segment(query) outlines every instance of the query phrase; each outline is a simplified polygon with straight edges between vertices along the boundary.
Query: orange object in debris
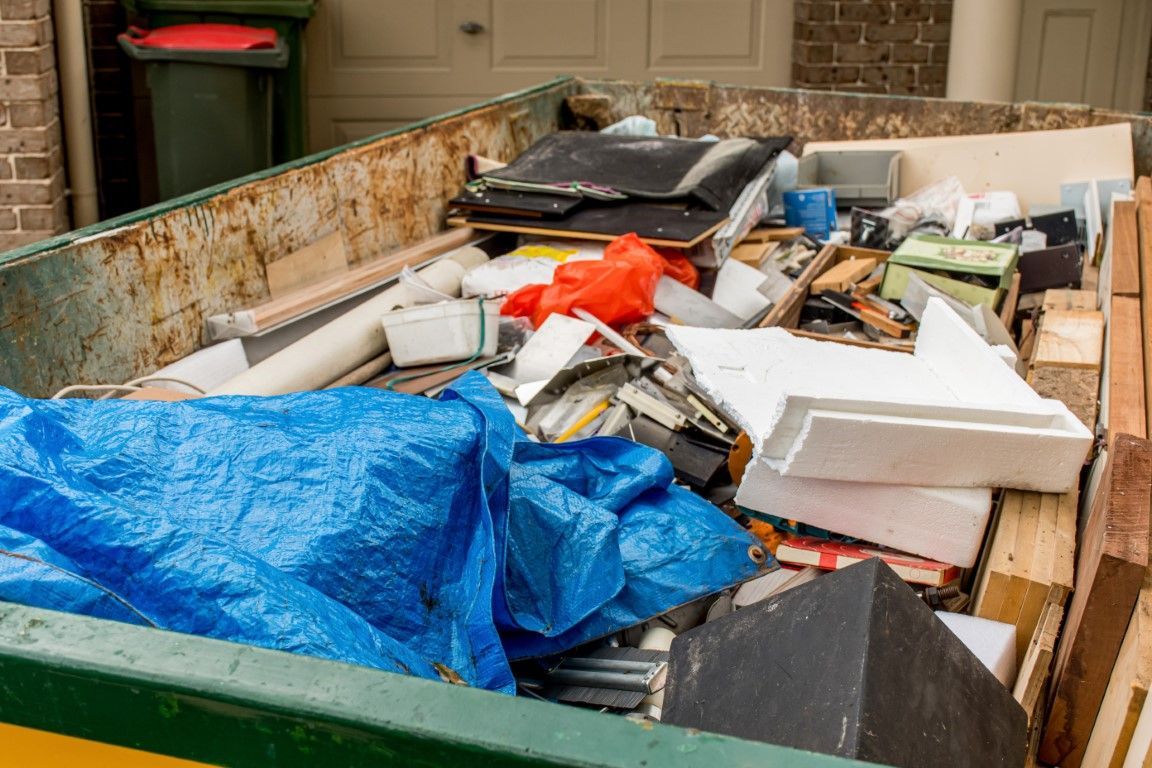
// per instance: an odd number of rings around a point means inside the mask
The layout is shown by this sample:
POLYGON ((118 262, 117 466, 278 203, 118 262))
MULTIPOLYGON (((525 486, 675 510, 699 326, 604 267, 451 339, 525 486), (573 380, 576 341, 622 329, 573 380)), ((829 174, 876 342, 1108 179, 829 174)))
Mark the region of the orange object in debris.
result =
POLYGON ((529 317, 538 329, 551 313, 571 314, 573 308, 583 309, 608 325, 617 327, 645 319, 654 312, 653 299, 657 283, 665 270, 665 259, 632 232, 608 243, 602 260, 568 262, 557 267, 551 284, 528 285, 510 294, 502 307, 502 314, 529 317))

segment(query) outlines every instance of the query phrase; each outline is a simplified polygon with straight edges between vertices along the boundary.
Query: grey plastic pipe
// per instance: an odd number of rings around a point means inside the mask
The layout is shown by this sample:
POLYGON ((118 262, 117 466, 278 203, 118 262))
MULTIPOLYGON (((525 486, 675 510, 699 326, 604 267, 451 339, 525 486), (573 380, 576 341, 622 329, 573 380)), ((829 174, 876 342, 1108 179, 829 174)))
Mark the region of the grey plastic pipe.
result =
MULTIPOLYGON (((257 364, 239 375, 210 391, 208 395, 272 395, 321 389, 361 365, 387 351, 388 346, 381 320, 383 314, 396 308, 409 306, 415 302, 410 288, 399 283, 257 364)), ((417 272, 419 276, 437 291, 454 296, 460 296, 462 279, 467 269, 487 261, 489 257, 477 247, 464 247, 417 272)))

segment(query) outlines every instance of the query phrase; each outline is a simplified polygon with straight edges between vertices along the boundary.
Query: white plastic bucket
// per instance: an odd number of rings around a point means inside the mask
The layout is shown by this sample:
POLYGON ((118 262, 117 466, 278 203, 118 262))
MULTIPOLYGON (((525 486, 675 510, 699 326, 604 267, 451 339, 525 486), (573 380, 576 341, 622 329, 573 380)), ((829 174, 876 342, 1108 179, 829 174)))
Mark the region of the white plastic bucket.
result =
POLYGON ((483 321, 478 300, 469 299, 417 306, 385 313, 381 319, 394 363, 400 367, 406 367, 466 360, 476 354, 481 342, 481 321, 484 329, 484 342, 479 357, 489 357, 496 354, 498 337, 499 306, 491 301, 483 303, 483 321))

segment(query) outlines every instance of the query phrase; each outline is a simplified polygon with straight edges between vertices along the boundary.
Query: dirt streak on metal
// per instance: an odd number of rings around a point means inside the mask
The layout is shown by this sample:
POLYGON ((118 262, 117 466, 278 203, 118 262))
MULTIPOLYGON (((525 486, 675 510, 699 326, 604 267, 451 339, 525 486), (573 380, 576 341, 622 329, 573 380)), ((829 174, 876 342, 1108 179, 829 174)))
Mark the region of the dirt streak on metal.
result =
POLYGON ((0 384, 30 395, 45 396, 70 383, 121 382, 182 358, 204 344, 204 317, 256 304, 269 299, 264 266, 338 229, 343 235, 351 267, 432 234, 442 227, 446 202, 461 187, 465 156, 475 153, 507 161, 536 139, 558 128, 561 101, 579 87, 570 82, 544 92, 484 107, 336 154, 332 157, 227 190, 203 201, 0 267, 0 384))

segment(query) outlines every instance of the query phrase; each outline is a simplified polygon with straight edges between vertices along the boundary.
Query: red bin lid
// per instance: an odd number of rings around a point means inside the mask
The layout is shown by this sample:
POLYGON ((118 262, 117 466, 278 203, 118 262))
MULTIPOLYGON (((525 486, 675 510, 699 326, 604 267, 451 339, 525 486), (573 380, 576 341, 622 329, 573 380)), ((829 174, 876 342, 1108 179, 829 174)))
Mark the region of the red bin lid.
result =
POLYGON ((276 48, 277 31, 269 28, 256 28, 239 25, 212 23, 197 23, 169 26, 153 30, 129 29, 129 38, 134 45, 143 48, 174 50, 227 51, 258 50, 276 48))

